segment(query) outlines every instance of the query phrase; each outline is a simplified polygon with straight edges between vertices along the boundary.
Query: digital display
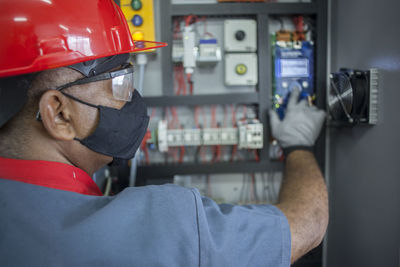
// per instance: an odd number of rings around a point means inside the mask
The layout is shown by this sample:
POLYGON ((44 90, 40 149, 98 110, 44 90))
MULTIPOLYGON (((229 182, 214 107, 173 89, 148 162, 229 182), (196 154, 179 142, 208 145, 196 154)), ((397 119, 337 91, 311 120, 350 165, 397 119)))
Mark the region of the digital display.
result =
POLYGON ((280 59, 281 71, 281 77, 309 77, 309 63, 308 59, 280 59))

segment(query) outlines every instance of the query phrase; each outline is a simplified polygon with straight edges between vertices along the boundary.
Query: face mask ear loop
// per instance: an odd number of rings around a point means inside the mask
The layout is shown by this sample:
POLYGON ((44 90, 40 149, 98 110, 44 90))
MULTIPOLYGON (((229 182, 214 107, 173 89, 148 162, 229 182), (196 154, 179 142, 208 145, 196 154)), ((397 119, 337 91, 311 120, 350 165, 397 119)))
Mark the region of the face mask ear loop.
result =
MULTIPOLYGON (((91 104, 81 100, 67 93, 63 92, 61 92, 61 93, 70 98, 82 104, 87 105, 94 108, 98 108, 98 106, 96 105, 91 104)), ((81 142, 82 142, 82 140, 78 138, 74 137, 74 140, 81 142)))

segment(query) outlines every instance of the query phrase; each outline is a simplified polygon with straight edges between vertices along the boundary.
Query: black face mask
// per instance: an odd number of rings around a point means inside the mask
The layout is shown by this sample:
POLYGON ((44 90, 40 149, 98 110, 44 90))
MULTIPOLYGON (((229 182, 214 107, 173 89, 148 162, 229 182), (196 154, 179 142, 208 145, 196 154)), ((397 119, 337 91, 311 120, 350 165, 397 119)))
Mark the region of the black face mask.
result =
POLYGON ((143 100, 138 92, 134 90, 131 102, 126 102, 126 103, 121 110, 103 106, 90 104, 63 92, 63 94, 80 103, 99 109, 100 117, 98 125, 93 134, 83 139, 74 138, 79 142, 90 149, 99 153, 113 157, 112 165, 120 165, 121 163, 133 158, 147 130, 149 119, 147 115, 147 108, 143 100))

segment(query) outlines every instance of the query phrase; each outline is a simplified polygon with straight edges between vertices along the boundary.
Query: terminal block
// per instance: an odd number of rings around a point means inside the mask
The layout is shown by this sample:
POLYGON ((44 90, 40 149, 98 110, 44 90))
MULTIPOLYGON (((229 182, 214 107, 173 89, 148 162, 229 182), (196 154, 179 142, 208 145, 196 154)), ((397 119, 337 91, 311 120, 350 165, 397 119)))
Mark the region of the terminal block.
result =
POLYGON ((263 146, 263 125, 256 119, 250 119, 248 120, 243 120, 238 122, 238 128, 207 128, 201 129, 197 128, 191 129, 168 129, 167 125, 167 121, 163 120, 159 121, 157 131, 154 132, 157 136, 158 151, 163 152, 167 152, 169 147, 192 146, 204 146, 227 145, 238 145, 238 149, 261 149, 263 146))

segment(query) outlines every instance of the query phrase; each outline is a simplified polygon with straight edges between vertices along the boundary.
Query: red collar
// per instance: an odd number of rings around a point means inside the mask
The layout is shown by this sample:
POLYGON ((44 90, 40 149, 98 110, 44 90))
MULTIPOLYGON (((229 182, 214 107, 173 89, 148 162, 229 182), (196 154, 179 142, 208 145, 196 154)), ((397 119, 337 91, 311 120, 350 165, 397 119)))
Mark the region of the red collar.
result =
POLYGON ((12 180, 46 187, 56 189, 75 192, 83 194, 101 196, 102 194, 100 190, 96 184, 88 174, 79 168, 64 163, 36 160, 19 160, 0 157, 0 178, 12 180))

